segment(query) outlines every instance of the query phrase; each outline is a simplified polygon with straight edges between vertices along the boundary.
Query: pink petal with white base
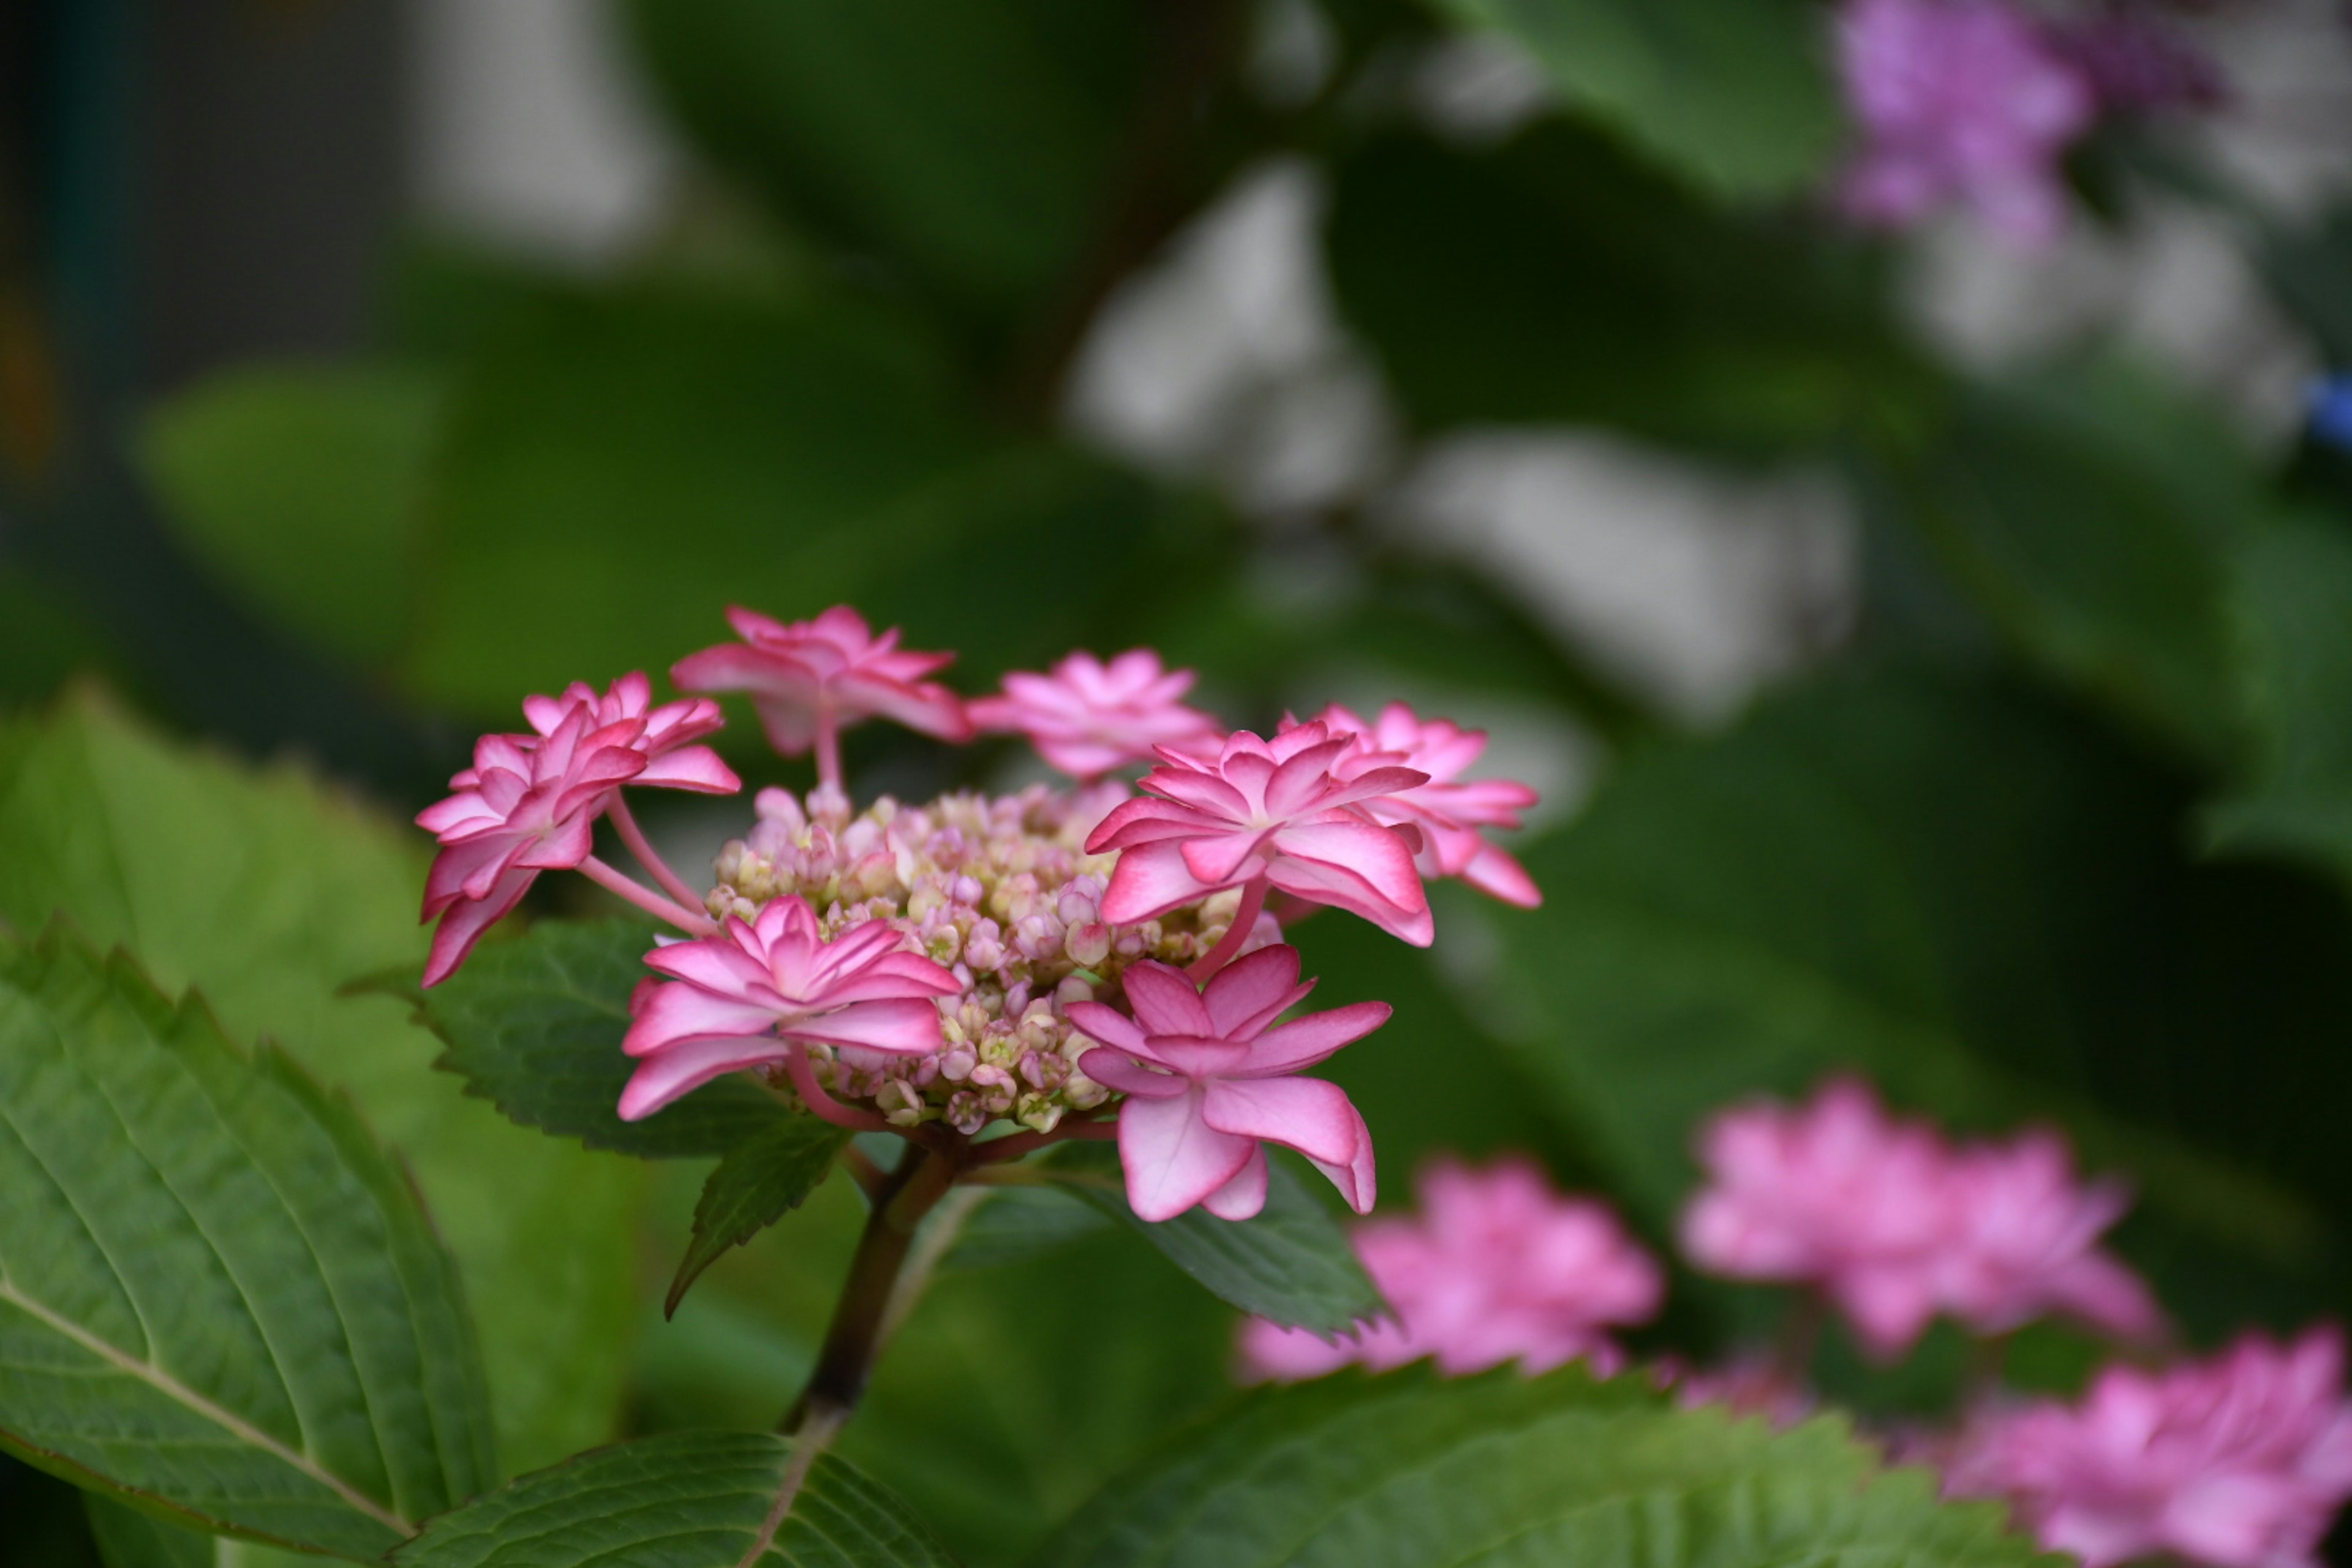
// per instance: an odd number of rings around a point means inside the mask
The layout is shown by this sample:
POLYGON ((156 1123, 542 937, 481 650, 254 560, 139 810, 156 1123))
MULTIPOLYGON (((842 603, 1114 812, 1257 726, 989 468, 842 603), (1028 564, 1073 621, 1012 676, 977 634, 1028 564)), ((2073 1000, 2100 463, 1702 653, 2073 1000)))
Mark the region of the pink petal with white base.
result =
POLYGON ((1251 1140, 1213 1130, 1199 1116, 1201 1094, 1196 1090, 1181 1097, 1160 1100, 1134 1099, 1122 1103, 1118 1121, 1118 1142, 1130 1206, 1139 1218, 1154 1222, 1167 1220, 1192 1208, 1238 1175, 1256 1148, 1251 1140))

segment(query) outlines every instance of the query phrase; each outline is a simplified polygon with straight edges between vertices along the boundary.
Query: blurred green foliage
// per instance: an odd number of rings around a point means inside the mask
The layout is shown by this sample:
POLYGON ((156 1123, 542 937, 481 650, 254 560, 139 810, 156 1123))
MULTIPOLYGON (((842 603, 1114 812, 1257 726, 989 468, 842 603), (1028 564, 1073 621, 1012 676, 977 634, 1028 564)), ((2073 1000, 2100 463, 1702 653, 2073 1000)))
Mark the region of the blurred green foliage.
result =
MULTIPOLYGON (((2322 454, 2260 455, 2178 380, 2097 345, 1999 374, 1943 361, 1898 306, 1899 254, 1832 227, 1811 199, 1838 153, 1821 7, 1789 0, 1358 0, 1306 5, 1318 43, 1281 94, 1260 89, 1274 5, 1066 0, 643 0, 626 11, 643 68, 697 161, 690 209, 625 266, 590 278, 419 244, 394 256, 380 352, 352 364, 248 365, 150 411, 125 449, 181 549, 268 641, 221 699, 290 748, 354 758, 327 719, 401 724, 430 767, 343 765, 368 802, 292 763, 235 760, 164 732, 197 721, 140 622, 184 614, 183 647, 235 641, 218 606, 133 600, 108 571, 68 580, 29 544, 83 515, 30 487, 0 577, 0 917, 28 934, 60 914, 341 1087, 412 1166, 479 1314, 509 1471, 614 1436, 772 1423, 806 1370, 861 1215, 851 1184, 826 1182, 784 1224, 719 1257, 670 1322, 659 1311, 708 1169, 691 1158, 652 1167, 518 1125, 432 1066, 441 1047, 392 997, 343 987, 416 963, 424 838, 397 821, 524 692, 651 668, 720 637, 729 602, 796 617, 844 600, 961 658, 965 690, 1070 648, 1160 645, 1240 721, 1265 722, 1339 679, 1517 705, 1594 742, 1599 791, 1522 848, 1548 898, 1532 914, 1444 897, 1428 955, 1334 916, 1297 930, 1324 1003, 1387 998, 1395 1022, 1333 1063, 1378 1135, 1393 1202, 1428 1153, 1527 1148, 1668 1242, 1696 1119, 1727 1100, 1864 1070, 1903 1108, 1976 1129, 2052 1121, 2142 1194, 2122 1241, 2195 1338, 2352 1310, 2352 1146, 2340 1136, 2352 1052, 2352 482, 2322 454), (1717 730, 1694 734, 1501 573, 1424 556, 1356 496, 1267 529, 1216 488, 1079 441, 1058 413, 1075 356, 1109 302, 1238 181, 1278 158, 1310 167, 1328 196, 1317 260, 1398 417, 1386 475, 1465 431, 1600 430, 1719 474, 1828 472, 1860 502, 1855 629, 1838 650, 1717 730), (1551 82, 1528 121, 1475 134, 1433 123, 1400 83, 1466 27, 1515 38, 1551 82), (58 693, 81 671, 122 694, 58 693)), ((971 1563, 1018 1562, 1098 1488, 1227 1400, 1232 1314, 1137 1237, 1063 1199, 992 1197, 897 1341, 843 1453, 898 1489, 971 1563)), ((2223 190, 2214 200, 2285 317, 2333 355, 2351 353, 2352 214, 2284 226, 2223 190)), ((1892 1374, 1831 1349, 1824 1373, 1880 1406, 1958 1377, 1958 1346, 1939 1338, 1892 1374)), ((1768 1310, 1760 1297, 1676 1278, 1676 1343, 1703 1351, 1768 1310)), ((941 748, 862 731, 852 771, 911 790, 958 776, 941 748)), ((2027 1336, 2018 1353, 2048 1384, 2081 1375, 2080 1342, 2027 1336)))

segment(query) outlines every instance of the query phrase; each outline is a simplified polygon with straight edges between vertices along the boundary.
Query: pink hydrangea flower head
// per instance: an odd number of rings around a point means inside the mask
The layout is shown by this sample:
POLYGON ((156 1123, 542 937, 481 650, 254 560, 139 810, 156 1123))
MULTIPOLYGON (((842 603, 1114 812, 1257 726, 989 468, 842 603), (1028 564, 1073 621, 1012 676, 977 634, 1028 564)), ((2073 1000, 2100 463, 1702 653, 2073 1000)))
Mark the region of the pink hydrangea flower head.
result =
POLYGON ((1157 652, 1139 647, 1121 654, 1106 664, 1088 652, 1072 652, 1048 673, 1013 672, 1004 677, 1003 695, 972 700, 966 710, 981 731, 1026 734, 1049 764, 1080 781, 1092 781, 1131 762, 1150 759, 1158 746, 1169 746, 1189 752, 1215 746, 1223 729, 1211 715, 1183 705, 1181 700, 1196 680, 1192 670, 1166 670, 1157 652))
POLYGON ((2063 228, 2068 201, 2058 166, 2065 149, 2091 124, 2098 107, 2092 85, 2029 15, 2004 0, 1847 0, 1838 25, 1838 58, 1846 95, 1862 135, 1863 148, 1846 175, 1843 195, 1847 210, 1864 222, 1906 226, 1948 200, 1964 201, 1998 232, 2022 245, 2047 244, 2063 228))
POLYGON ((2130 1205, 2129 1191, 2115 1181, 2077 1184, 2066 1145, 2055 1132, 2032 1131, 2006 1145, 1973 1145, 1958 1151, 1949 1172, 1956 1234, 1944 1257, 1940 1294, 1950 1313, 1974 1332, 1998 1336, 2049 1313, 2063 1313, 2117 1336, 2146 1341, 2161 1331, 2163 1316, 2147 1285, 2122 1262, 2096 1246, 2100 1237, 2130 1205))
POLYGON ((1838 1307, 1873 1353, 1890 1357, 1911 1345, 1939 1306, 1939 1256, 1957 1234, 1948 1176, 1949 1151, 1929 1127, 1889 1118, 1870 1089, 1854 1079, 1835 1079, 1801 1108, 1759 1101, 1721 1111, 1703 1129, 1697 1152, 1707 1184, 1684 1215, 1681 1242, 1698 1268, 1731 1278, 1812 1285, 1838 1307))
POLYGON ((1325 1173, 1358 1214, 1369 1212, 1376 1194, 1370 1131, 1342 1089, 1327 1081, 1294 1076, 1381 1026, 1392 1013, 1385 1003, 1359 1003, 1276 1025, 1275 1020, 1310 994, 1314 982, 1300 983, 1297 950, 1277 944, 1253 952, 1220 971, 1202 990, 1168 965, 1143 961, 1123 972, 1132 1018, 1098 1001, 1074 1001, 1064 1008, 1069 1022, 1101 1047, 1083 1054, 1078 1065, 1093 1080, 1129 1097, 1118 1114, 1118 1137, 1130 1206, 1145 1221, 1166 1220, 1200 1204, 1223 1219, 1248 1219, 1262 1209, 1269 1178, 1263 1143, 1273 1142, 1299 1152, 1325 1173))
POLYGON ((436 834, 442 847, 428 874, 422 918, 439 919, 423 980, 429 987, 455 972, 481 934, 514 908, 541 871, 581 866, 593 853, 593 823, 609 807, 622 784, 655 785, 709 793, 733 793, 741 783, 710 748, 692 743, 721 724, 716 704, 699 699, 652 708, 646 677, 631 673, 601 694, 576 683, 559 698, 531 697, 523 704, 533 734, 487 734, 477 743, 473 765, 452 777, 453 795, 417 815, 416 823, 436 834))
MULTIPOLYGON (((877 715, 940 739, 965 742, 973 732, 961 699, 947 688, 925 679, 952 661, 954 655, 899 649, 897 627, 877 636, 856 609, 839 605, 811 620, 787 624, 740 607, 730 608, 727 617, 742 640, 692 654, 673 666, 672 679, 683 689, 706 692, 748 690, 772 745, 782 754, 794 757, 818 747, 822 763, 837 730, 877 715)), ((825 774, 837 777, 837 764, 825 774)))
POLYGON ((1367 1269, 1398 1315, 1333 1343, 1257 1319, 1244 1326, 1241 1349, 1245 1376, 1293 1382, 1357 1363, 1379 1371, 1430 1356, 1447 1375, 1464 1375, 1516 1360, 1531 1375, 1584 1356, 1608 1373, 1622 1359, 1607 1329, 1643 1322, 1654 1314, 1663 1296, 1663 1272, 1601 1203, 1559 1194, 1532 1162, 1508 1158, 1482 1170, 1451 1161, 1433 1162, 1419 1176, 1420 1212, 1415 1217, 1375 1220, 1358 1227, 1354 1241, 1367 1269))
POLYGON ((1114 808, 1087 841, 1089 853, 1120 852, 1102 908, 1106 920, 1142 921, 1233 886, 1267 885, 1306 900, 1345 909, 1417 945, 1429 946, 1434 931, 1414 858, 1423 842, 1416 827, 1381 826, 1370 808, 1379 798, 1426 784, 1429 775, 1391 757, 1367 758, 1352 734, 1332 735, 1319 721, 1285 731, 1269 741, 1244 731, 1230 736, 1213 759, 1160 748, 1161 764, 1139 781, 1144 795, 1114 808))
POLYGON ((2352 1494, 2352 1407, 2343 1397, 2343 1338, 2333 1328, 2317 1328, 2286 1345, 2250 1333, 2216 1357, 2158 1371, 2118 1365, 2102 1371, 2077 1405, 2045 1400, 1986 1413, 1965 1434, 1946 1479, 1951 1495, 2009 1498, 2046 1549, 2076 1553, 2091 1568, 2167 1553, 2217 1568, 2318 1568, 2318 1547, 2340 1505, 2352 1494))
POLYGON ((1425 879, 1458 878, 1484 893, 1526 909, 1540 906, 1541 893, 1518 860, 1483 836, 1486 828, 1515 829, 1522 826, 1521 813, 1538 804, 1537 791, 1523 784, 1504 780, 1464 781, 1460 776, 1482 756, 1488 740, 1484 731, 1465 730, 1447 720, 1422 720, 1405 703, 1391 702, 1370 724, 1342 705, 1331 704, 1319 718, 1332 734, 1354 733, 1360 747, 1337 771, 1342 774, 1388 764, 1382 759, 1401 757, 1403 765, 1429 774, 1429 784, 1367 800, 1365 812, 1386 826, 1414 826, 1423 837, 1416 865, 1425 879))
POLYGON ((916 1054, 939 1051, 944 1041, 936 997, 956 995, 963 987, 949 969, 908 949, 909 937, 887 921, 856 925, 827 942, 807 901, 786 896, 767 903, 751 922, 730 917, 718 936, 662 945, 647 955, 646 963, 667 980, 648 980, 636 990, 623 1049, 642 1060, 623 1093, 618 1111, 625 1121, 641 1120, 717 1077, 746 1068, 785 1063, 801 1046, 820 1045, 855 1053, 916 1054))

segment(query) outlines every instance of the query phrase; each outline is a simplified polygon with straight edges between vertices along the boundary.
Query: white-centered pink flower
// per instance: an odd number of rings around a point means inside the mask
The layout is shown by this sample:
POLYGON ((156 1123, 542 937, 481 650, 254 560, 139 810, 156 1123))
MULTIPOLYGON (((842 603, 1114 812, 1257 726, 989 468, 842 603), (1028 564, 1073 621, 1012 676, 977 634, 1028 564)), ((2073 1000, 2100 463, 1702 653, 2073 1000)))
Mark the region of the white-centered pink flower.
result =
POLYGON ((1291 728, 1268 741, 1246 731, 1229 736, 1216 757, 1194 757, 1161 747, 1162 763, 1138 784, 1144 795, 1117 806, 1087 840, 1089 853, 1120 852, 1101 907, 1104 918, 1116 922, 1141 921, 1223 889, 1260 882, 1304 900, 1347 910, 1417 945, 1429 946, 1434 932, 1414 856, 1423 842, 1415 826, 1385 826, 1372 816, 1374 802, 1426 784, 1430 775, 1390 757, 1367 756, 1352 734, 1332 735, 1319 721, 1291 728))
POLYGON ((1337 703, 1318 716, 1330 734, 1353 733, 1360 738, 1359 749, 1336 770, 1340 775, 1385 765, 1393 758, 1430 776, 1426 784, 1378 796, 1363 803, 1367 814, 1387 826, 1411 825, 1421 831, 1423 843, 1416 862, 1424 879, 1456 878, 1495 898, 1527 909, 1540 906, 1541 894, 1519 861, 1484 837, 1488 828, 1516 829, 1522 826, 1521 813, 1538 804, 1538 792, 1524 784, 1501 779, 1465 780, 1460 776, 1482 756, 1488 742, 1486 731, 1465 729, 1444 719, 1422 720, 1405 703, 1391 702, 1371 723, 1337 703))
POLYGON ((1982 1335, 2001 1335, 2045 1315, 2066 1315, 2120 1337, 2145 1340, 2160 1331, 2163 1316, 2146 1283, 2097 1243, 2131 1204, 2129 1189, 2114 1180, 2078 1184, 2065 1142, 2053 1132, 2039 1130, 2004 1145, 1966 1145, 1956 1152, 1948 1175, 1954 1238, 1942 1251, 1938 1291, 1945 1308, 1969 1330, 1982 1335))
POLYGON ((741 607, 730 607, 727 618, 743 641, 704 649, 676 663, 671 678, 681 689, 704 692, 743 691, 750 693, 771 742, 781 754, 796 757, 816 747, 824 753, 839 730, 876 715, 926 734, 959 742, 973 733, 961 700, 948 688, 925 679, 953 661, 953 654, 901 650, 898 627, 876 635, 856 610, 840 605, 808 621, 786 624, 741 607))
POLYGON ((636 990, 623 1049, 641 1060, 618 1105, 623 1120, 638 1121, 719 1076, 754 1067, 782 1063, 805 1044, 893 1054, 936 1053, 944 1044, 936 998, 960 994, 962 984, 943 966, 908 949, 910 938, 889 921, 858 924, 827 943, 805 899, 791 896, 772 900, 751 922, 730 918, 717 937, 668 943, 648 953, 645 962, 667 980, 647 981, 636 990))
POLYGON ((2042 1400, 1982 1414, 1964 1436, 1946 1477, 1950 1495, 2008 1498, 2046 1549, 2074 1553, 2090 1568, 2166 1555, 2218 1568, 2319 1568, 2319 1545, 2352 1489, 2352 1406, 2344 1396, 2344 1346, 2337 1331, 2322 1326, 2284 1345, 2251 1333, 2217 1356, 2158 1371, 2118 1364, 2100 1373, 2079 1405, 2042 1400))
POLYGON ((558 698, 532 696, 522 705, 534 734, 486 734, 477 743, 473 765, 451 778, 452 795, 418 814, 416 823, 436 834, 442 847, 428 874, 422 918, 439 919, 423 982, 429 987, 453 973, 484 931, 515 907, 541 871, 581 866, 593 853, 593 826, 625 784, 715 793, 737 792, 741 783, 710 748, 693 743, 722 724, 718 705, 701 698, 651 708, 650 684, 641 672, 616 680, 603 695, 577 682, 558 698))
POLYGON ((1200 1204, 1223 1219, 1248 1219, 1263 1208, 1269 1179, 1264 1143, 1290 1147, 1317 1164, 1359 1214, 1369 1212, 1376 1196, 1373 1150, 1368 1129, 1342 1089, 1328 1081, 1294 1076, 1381 1026, 1392 1013, 1385 1003, 1359 1003, 1278 1025, 1274 1021, 1312 992, 1314 981, 1300 983, 1297 950, 1281 944, 1252 952, 1219 972, 1202 991, 1168 965, 1144 961, 1122 975, 1132 1017, 1099 1002, 1074 1001, 1064 1009, 1070 1023, 1101 1046, 1080 1058, 1080 1069, 1095 1081, 1129 1097, 1118 1114, 1118 1138, 1130 1207, 1145 1221, 1167 1220, 1200 1204))
POLYGON ((1698 1268, 1725 1277, 1813 1286, 1838 1307, 1874 1352, 1891 1356, 1912 1344, 1937 1310, 1939 1254, 1953 1237, 1948 1149, 1931 1128, 1889 1117, 1867 1086, 1842 1079, 1827 1084, 1810 1105, 1794 1108, 1762 1100, 1721 1111, 1704 1128, 1696 1152, 1708 1182, 1683 1216, 1682 1246, 1698 1268))
POLYGON ((1447 1375, 1465 1375, 1516 1360, 1530 1375, 1586 1356, 1605 1372, 1622 1365, 1622 1353, 1607 1331, 1644 1321, 1655 1314, 1664 1294, 1663 1272, 1603 1203, 1559 1194, 1535 1163, 1507 1158, 1482 1170, 1447 1159, 1431 1163, 1418 1175, 1419 1215, 1374 1220, 1357 1226, 1353 1241, 1368 1271, 1397 1315, 1333 1342, 1259 1319, 1244 1325, 1241 1346, 1244 1374, 1254 1380, 1296 1381, 1358 1363, 1380 1371, 1430 1356, 1447 1375))
POLYGON ((966 708, 981 731, 1025 734, 1049 764, 1080 781, 1091 781, 1129 763, 1150 758, 1160 745, 1190 751, 1216 744, 1223 729, 1211 715, 1186 706, 1181 700, 1197 679, 1191 669, 1166 670, 1157 652, 1139 647, 1118 655, 1107 665, 1088 652, 1073 652, 1046 673, 1013 672, 1004 676, 1003 695, 974 700, 966 708))

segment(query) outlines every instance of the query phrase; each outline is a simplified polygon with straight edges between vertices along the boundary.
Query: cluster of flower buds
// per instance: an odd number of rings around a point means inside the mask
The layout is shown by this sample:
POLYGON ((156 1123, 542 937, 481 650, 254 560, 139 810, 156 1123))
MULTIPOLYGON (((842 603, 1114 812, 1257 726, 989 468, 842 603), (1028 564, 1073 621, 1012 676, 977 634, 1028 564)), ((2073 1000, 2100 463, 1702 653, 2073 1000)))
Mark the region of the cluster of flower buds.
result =
POLYGON ((1664 1277, 1659 1263, 1630 1238, 1615 1215, 1597 1200, 1559 1194, 1532 1161, 1510 1157, 1481 1170, 1449 1160, 1433 1161, 1418 1174, 1419 1215, 1364 1222, 1354 1232, 1355 1249, 1396 1315, 1331 1342, 1260 1319, 1244 1323, 1239 1346, 1244 1377, 1249 1381, 1292 1381, 1318 1377, 1354 1363, 1380 1371, 1431 1357, 1446 1375, 1465 1375, 1514 1361, 1531 1375, 1583 1357, 1606 1374, 1623 1363, 1610 1330, 1638 1325, 1655 1316, 1664 1296, 1664 1277))
POLYGON ((1888 1359, 1909 1348, 1940 1311, 1977 1334, 1998 1337, 2043 1315, 2061 1314, 2121 1338, 2146 1342, 2162 1331, 2162 1317, 2143 1282, 2096 1243, 2129 1204, 2126 1191, 2113 1182, 2077 1184, 2064 1142, 2049 1131, 2031 1131, 2008 1143, 1950 1144, 1929 1124, 1889 1117, 1869 1088, 1853 1079, 1836 1079, 1802 1108, 1759 1101, 1719 1112, 1702 1132, 1698 1153, 1708 1182, 1684 1215, 1683 1247, 1699 1268, 1727 1277, 1809 1287, 1838 1309, 1873 1354, 1888 1359))
POLYGON ((1182 705, 1193 678, 1139 648, 1104 663, 1082 652, 970 702, 932 679, 951 656, 907 650, 844 605, 802 624, 730 610, 740 641, 688 656, 671 670, 681 689, 748 693, 780 752, 816 755, 819 784, 807 796, 762 790, 751 831, 722 850, 712 886, 698 890, 664 864, 631 818, 621 788, 632 783, 730 793, 741 785, 698 740, 720 721, 707 698, 651 710, 645 677, 525 703, 535 734, 488 736, 454 796, 418 818, 441 837, 425 913, 442 921, 425 983, 438 984, 544 868, 574 868, 685 933, 653 949, 623 1047, 638 1064, 619 1107, 625 1118, 647 1117, 719 1076, 744 1071, 838 1124, 1013 1153, 1059 1135, 1116 1135, 1136 1213, 1160 1220, 1199 1205, 1227 1219, 1256 1214, 1266 1192, 1265 1143, 1293 1148, 1321 1167, 1360 1213, 1374 1201, 1372 1142, 1344 1092, 1300 1072, 1381 1025, 1389 1009, 1370 1002, 1286 1020, 1311 989, 1266 902, 1279 892, 1287 920, 1320 905, 1353 911, 1422 946, 1433 936, 1423 877, 1453 877, 1521 906, 1538 901, 1526 872, 1485 835, 1517 825, 1534 793, 1514 783, 1463 780, 1485 737, 1393 705, 1370 724, 1339 708, 1262 739, 1182 705), (839 731, 877 715, 951 742, 988 732, 1024 732, 1076 786, 856 806, 842 785, 839 731), (646 888, 593 856, 593 826, 607 818, 660 889, 646 888), (1149 761, 1138 795, 1108 774, 1149 761))
POLYGON ((2210 104, 2221 95, 2212 65, 2146 3, 2052 8, 2000 0, 1847 0, 1838 23, 1838 57, 1845 94, 1862 142, 1840 192, 1847 212, 1862 222, 1905 226, 1948 203, 1963 203, 1995 231, 2022 245, 2046 244, 2063 231, 2069 204, 2061 161, 2103 114, 2210 104))

